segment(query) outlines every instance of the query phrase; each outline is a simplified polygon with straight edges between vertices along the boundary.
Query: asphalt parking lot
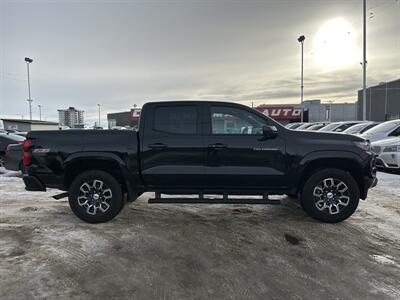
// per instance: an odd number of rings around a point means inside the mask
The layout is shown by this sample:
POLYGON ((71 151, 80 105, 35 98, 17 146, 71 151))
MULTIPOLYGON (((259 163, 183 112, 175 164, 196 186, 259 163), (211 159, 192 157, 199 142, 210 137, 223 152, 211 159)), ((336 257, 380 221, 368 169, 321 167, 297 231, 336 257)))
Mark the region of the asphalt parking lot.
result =
POLYGON ((362 201, 353 218, 339 224, 325 224, 317 222, 305 215, 296 200, 282 197, 283 204, 279 206, 215 205, 179 205, 147 204, 148 193, 125 207, 122 213, 112 222, 95 225, 83 223, 71 213, 66 200, 55 201, 50 197, 58 192, 26 193, 20 179, 15 177, 0 177, 0 299, 94 299, 121 298, 144 299, 400 299, 400 193, 393 186, 400 176, 384 175, 388 179, 372 190, 367 201, 362 201))

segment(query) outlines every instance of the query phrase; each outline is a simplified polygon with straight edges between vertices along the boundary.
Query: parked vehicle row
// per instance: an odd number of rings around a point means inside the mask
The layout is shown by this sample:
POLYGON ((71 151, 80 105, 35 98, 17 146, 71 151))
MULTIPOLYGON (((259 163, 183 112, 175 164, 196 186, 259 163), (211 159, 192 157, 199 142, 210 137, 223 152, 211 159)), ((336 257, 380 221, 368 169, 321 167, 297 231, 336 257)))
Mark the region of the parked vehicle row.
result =
POLYGON ((372 121, 358 121, 336 122, 323 126, 319 123, 292 123, 296 125, 288 125, 287 128, 298 130, 329 132, 339 132, 345 134, 357 135, 368 140, 372 143, 374 152, 378 155, 377 162, 377 166, 379 170, 392 172, 396 173, 400 173, 400 120, 392 120, 381 123, 372 121))

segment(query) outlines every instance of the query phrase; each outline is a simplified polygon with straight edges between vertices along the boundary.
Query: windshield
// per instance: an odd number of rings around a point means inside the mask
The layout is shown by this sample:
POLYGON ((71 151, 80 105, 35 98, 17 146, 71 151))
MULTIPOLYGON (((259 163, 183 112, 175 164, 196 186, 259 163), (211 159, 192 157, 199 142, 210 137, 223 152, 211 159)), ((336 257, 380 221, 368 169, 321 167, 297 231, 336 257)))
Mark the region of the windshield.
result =
POLYGON ((322 131, 330 131, 337 127, 337 126, 341 124, 339 123, 332 123, 327 125, 321 129, 319 130, 322 131))
POLYGON ((386 122, 376 126, 366 131, 365 134, 370 134, 383 133, 388 132, 394 129, 398 126, 400 125, 400 121, 396 121, 398 122, 386 122))
POLYGON ((344 133, 348 133, 351 134, 360 132, 363 128, 369 125, 369 123, 360 123, 362 124, 357 124, 343 131, 344 133))

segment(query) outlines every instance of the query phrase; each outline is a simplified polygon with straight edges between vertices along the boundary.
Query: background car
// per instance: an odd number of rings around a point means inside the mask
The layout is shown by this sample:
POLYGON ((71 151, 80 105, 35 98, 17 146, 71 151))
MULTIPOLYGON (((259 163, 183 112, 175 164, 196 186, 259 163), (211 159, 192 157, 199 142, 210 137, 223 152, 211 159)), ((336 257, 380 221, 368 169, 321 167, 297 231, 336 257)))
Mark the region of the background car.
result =
POLYGON ((345 133, 350 134, 354 134, 356 135, 361 134, 370 129, 378 125, 380 123, 378 122, 370 121, 372 122, 366 122, 354 125, 347 129, 342 132, 345 133))
POLYGON ((297 123, 290 123, 286 125, 286 128, 294 130, 295 129, 299 127, 305 123, 299 122, 295 122, 297 123))
POLYGON ((25 139, 25 138, 18 135, 7 133, 0 133, 0 167, 2 167, 4 163, 4 158, 8 145, 13 144, 22 144, 25 139))
POLYGON ((371 141, 372 142, 383 139, 389 137, 396 137, 400 136, 400 119, 389 121, 380 124, 364 132, 361 136, 362 137, 371 141))
POLYGON ((317 131, 322 128, 329 124, 330 123, 319 123, 315 124, 307 128, 306 131, 317 131))
POLYGON ((316 124, 317 123, 305 123, 300 126, 295 129, 297 130, 305 130, 310 127, 316 124))
POLYGON ((395 173, 400 174, 400 137, 392 137, 376 141, 371 144, 373 150, 378 156, 376 163, 378 170, 381 170, 395 173))
POLYGON ((3 165, 7 170, 16 171, 20 171, 25 174, 25 167, 23 163, 23 145, 21 144, 9 144, 5 153, 3 165))
POLYGON ((319 131, 324 132, 342 132, 347 129, 357 124, 363 123, 363 121, 342 121, 344 122, 339 122, 331 123, 320 129, 319 131))

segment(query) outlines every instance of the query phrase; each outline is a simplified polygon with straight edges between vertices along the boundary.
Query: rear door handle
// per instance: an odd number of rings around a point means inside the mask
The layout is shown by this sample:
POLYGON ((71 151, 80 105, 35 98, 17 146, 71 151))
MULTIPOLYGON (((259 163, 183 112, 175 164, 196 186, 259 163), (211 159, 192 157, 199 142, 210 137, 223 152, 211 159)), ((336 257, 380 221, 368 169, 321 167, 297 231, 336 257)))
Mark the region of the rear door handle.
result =
POLYGON ((160 143, 153 143, 155 144, 150 144, 146 145, 149 147, 147 148, 156 149, 164 149, 168 146, 166 144, 160 143))
POLYGON ((208 147, 210 149, 223 149, 227 148, 227 145, 225 144, 220 143, 216 143, 214 144, 209 144, 208 147))

